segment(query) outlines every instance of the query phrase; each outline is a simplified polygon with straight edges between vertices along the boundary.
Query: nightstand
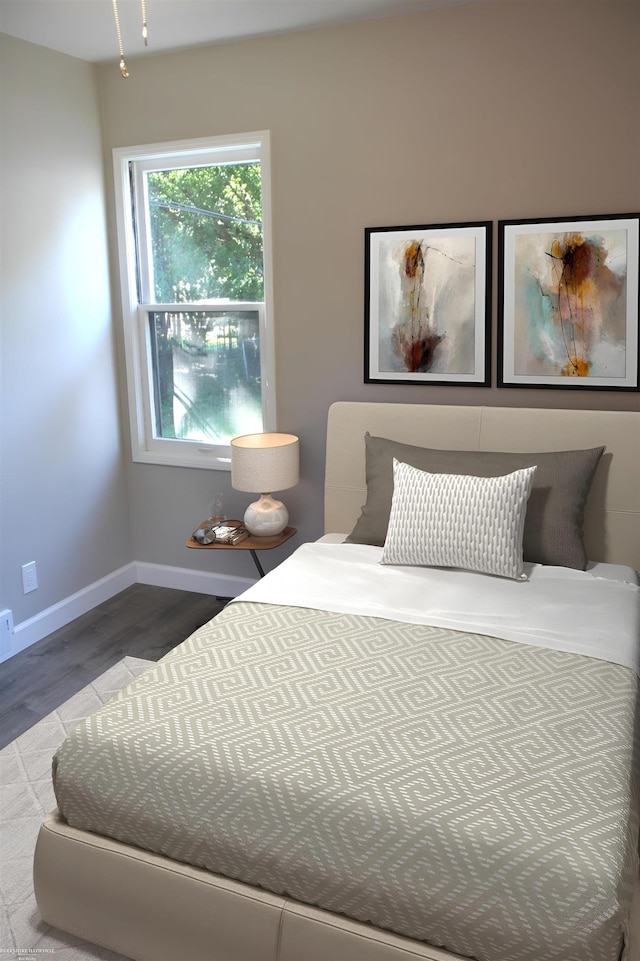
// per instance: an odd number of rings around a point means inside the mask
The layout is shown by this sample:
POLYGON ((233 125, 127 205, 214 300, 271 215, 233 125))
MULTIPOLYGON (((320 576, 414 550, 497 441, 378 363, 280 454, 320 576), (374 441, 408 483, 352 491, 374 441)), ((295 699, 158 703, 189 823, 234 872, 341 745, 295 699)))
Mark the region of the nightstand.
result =
MULTIPOLYGON (((257 551, 273 549, 284 543, 297 533, 297 529, 292 527, 286 527, 280 534, 268 537, 258 537, 250 536, 239 543, 234 545, 221 543, 201 544, 194 540, 192 536, 187 539, 185 546, 191 549, 206 550, 229 550, 236 551, 249 550, 252 556, 260 577, 264 576, 264 571, 257 555, 257 551)), ((225 520, 224 523, 230 526, 242 526, 240 521, 234 520, 225 520)), ((208 526, 207 522, 203 522, 197 527, 203 528, 208 526)))

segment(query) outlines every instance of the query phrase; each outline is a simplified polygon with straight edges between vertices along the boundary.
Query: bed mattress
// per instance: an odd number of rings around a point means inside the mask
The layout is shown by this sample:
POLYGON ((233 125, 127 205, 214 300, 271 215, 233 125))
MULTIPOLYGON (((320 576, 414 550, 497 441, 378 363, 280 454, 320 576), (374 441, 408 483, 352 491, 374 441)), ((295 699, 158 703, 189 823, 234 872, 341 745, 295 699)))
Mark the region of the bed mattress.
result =
POLYGON ((60 812, 71 826, 121 841, 483 961, 620 961, 637 863, 636 783, 632 750, 637 678, 632 669, 606 660, 451 628, 351 613, 240 599, 71 733, 54 759, 54 782, 60 812))

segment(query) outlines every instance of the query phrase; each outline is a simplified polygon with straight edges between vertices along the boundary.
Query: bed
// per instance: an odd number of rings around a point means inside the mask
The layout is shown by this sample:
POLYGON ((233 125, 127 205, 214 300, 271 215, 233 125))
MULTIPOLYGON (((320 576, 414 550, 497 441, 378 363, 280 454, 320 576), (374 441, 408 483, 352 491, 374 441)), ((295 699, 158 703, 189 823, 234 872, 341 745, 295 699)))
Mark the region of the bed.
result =
MULTIPOLYGON (((636 413, 381 404, 336 403, 328 414, 324 539, 305 546, 91 718, 54 761, 59 807, 41 827, 34 860, 35 892, 44 921, 139 961, 397 961, 404 959, 506 961, 638 961, 637 833, 634 725, 638 650, 638 588, 634 573, 640 566, 640 415, 636 413), (483 506, 505 496, 513 509, 504 532, 509 567, 488 573, 450 567, 449 555, 421 557, 414 504, 433 498, 435 482, 468 505, 459 537, 453 537, 440 508, 434 522, 447 543, 473 544, 475 564, 495 562, 494 532, 501 524, 483 506), (535 475, 583 476, 570 531, 547 531, 534 512, 551 508, 535 475), (580 609, 583 615, 570 640, 557 643, 557 628, 580 609), (174 718, 179 753, 166 754, 160 731, 174 718), (544 564, 517 557, 523 540, 529 551, 546 551, 544 564), (380 503, 391 496, 391 511, 378 531, 380 503), (534 466, 526 456, 530 452, 559 453, 534 466), (252 735, 238 736, 240 704, 252 735), (582 549, 590 563, 580 570, 582 549)), ((564 516, 568 504, 561 499, 552 508, 564 516)))

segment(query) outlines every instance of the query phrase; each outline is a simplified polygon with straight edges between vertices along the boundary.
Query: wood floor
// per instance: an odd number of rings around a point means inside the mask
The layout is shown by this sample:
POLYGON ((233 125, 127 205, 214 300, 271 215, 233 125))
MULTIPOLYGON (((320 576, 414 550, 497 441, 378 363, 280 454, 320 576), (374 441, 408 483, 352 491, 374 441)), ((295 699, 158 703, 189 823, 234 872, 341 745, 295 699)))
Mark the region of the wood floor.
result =
POLYGON ((136 584, 0 665, 0 748, 5 746, 126 655, 156 661, 221 610, 225 601, 209 595, 136 584))

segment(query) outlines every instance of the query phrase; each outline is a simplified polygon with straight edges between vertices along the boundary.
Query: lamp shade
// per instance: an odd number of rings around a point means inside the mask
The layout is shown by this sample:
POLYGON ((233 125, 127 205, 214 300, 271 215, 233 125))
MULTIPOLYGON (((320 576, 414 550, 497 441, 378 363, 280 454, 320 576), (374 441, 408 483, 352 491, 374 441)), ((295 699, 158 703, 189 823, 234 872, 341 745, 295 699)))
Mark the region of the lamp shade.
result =
POLYGON ((261 499, 248 507, 244 517, 245 525, 254 536, 273 536, 281 532, 288 522, 288 513, 283 504, 270 496, 270 492, 283 490, 295 486, 299 479, 299 441, 295 435, 276 433, 263 433, 236 437, 230 441, 232 471, 231 482, 234 489, 261 494, 261 499))
POLYGON ((299 441, 295 435, 279 433, 263 433, 240 436, 231 440, 232 485, 235 489, 255 493, 285 490, 296 485, 299 479, 299 441))

